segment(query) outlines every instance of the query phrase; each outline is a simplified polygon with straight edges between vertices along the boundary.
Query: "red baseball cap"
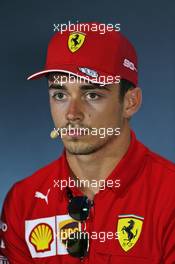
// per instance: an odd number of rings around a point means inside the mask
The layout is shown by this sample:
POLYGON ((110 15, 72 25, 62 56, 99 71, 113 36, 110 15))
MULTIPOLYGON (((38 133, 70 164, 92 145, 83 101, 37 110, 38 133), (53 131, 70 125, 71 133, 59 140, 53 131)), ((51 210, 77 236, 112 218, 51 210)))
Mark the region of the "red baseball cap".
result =
MULTIPOLYGON (((31 75, 27 79, 29 80, 39 78, 45 76, 51 72, 61 72, 85 78, 97 83, 112 83, 119 79, 125 79, 131 82, 137 87, 138 81, 137 58, 135 49, 133 46, 123 34, 115 29, 108 30, 106 25, 106 31, 102 33, 99 27, 100 23, 81 23, 81 30, 73 31, 69 29, 63 32, 56 32, 49 43, 47 52, 46 63, 44 69, 31 75), (96 28, 93 26, 96 25, 96 28)), ((80 27, 80 23, 76 27, 80 27)))

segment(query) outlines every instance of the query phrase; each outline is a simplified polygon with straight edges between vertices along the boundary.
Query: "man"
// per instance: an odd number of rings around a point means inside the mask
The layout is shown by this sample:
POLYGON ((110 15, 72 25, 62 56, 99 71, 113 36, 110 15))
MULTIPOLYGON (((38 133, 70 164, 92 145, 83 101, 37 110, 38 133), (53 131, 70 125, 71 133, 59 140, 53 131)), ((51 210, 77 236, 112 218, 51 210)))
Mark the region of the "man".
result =
MULTIPOLYGON (((64 150, 62 156, 45 167, 39 170, 29 177, 15 184, 7 195, 3 209, 1 225, 1 250, 4 261, 6 256, 11 264, 46 263, 64 263, 76 264, 81 263, 98 264, 163 263, 167 264, 175 263, 175 194, 174 190, 175 176, 175 166, 170 162, 152 152, 136 139, 134 132, 130 128, 129 120, 139 109, 142 99, 141 91, 138 85, 137 57, 133 46, 122 34, 113 30, 108 31, 104 34, 85 27, 81 32, 72 32, 68 30, 62 34, 57 32, 49 43, 46 65, 44 70, 32 75, 27 79, 33 79, 44 76, 48 78, 49 93, 51 112, 55 127, 51 135, 54 139, 60 134, 64 145, 64 150)), ((86 25, 92 26, 92 22, 86 25)))

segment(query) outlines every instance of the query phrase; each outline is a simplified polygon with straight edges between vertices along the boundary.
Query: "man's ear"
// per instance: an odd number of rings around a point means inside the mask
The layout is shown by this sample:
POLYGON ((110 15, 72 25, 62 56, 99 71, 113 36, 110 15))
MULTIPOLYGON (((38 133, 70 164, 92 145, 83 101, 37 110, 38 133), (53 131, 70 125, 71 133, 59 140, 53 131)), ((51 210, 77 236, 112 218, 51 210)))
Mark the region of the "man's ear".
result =
POLYGON ((139 109, 141 105, 142 101, 142 92, 140 88, 138 87, 137 87, 130 90, 129 89, 125 95, 123 103, 123 116, 126 118, 131 118, 139 109))

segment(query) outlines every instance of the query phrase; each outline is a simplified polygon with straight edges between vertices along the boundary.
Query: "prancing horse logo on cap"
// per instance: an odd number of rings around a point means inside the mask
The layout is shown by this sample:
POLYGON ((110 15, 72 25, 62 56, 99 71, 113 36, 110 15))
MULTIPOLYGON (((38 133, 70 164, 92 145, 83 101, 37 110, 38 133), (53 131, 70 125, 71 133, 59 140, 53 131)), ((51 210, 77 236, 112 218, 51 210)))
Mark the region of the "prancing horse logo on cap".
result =
POLYGON ((73 53, 77 51, 79 49, 80 49, 83 44, 85 40, 85 35, 84 33, 74 32, 70 34, 68 41, 68 46, 69 50, 73 53))

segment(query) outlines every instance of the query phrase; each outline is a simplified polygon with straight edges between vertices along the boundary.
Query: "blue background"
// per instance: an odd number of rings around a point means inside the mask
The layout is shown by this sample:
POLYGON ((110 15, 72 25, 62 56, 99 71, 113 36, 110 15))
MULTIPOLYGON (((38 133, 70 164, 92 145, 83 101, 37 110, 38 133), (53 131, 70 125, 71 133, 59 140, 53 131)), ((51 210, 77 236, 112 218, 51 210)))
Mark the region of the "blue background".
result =
POLYGON ((175 90, 174 86, 175 80, 175 19, 174 15, 175 1, 122 1, 109 0, 104 2, 100 0, 76 1, 1 1, 0 8, 1 28, 0 54, 1 60, 1 68, 0 125, 0 208, 7 192, 13 183, 32 174, 36 170, 57 158, 62 150, 62 144, 51 140, 49 135, 54 126, 50 114, 46 79, 28 82, 26 78, 29 74, 41 69, 44 64, 47 44, 54 32, 53 24, 73 22, 97 21, 103 23, 121 23, 121 31, 135 44, 139 59, 139 84, 143 91, 143 106, 133 119, 132 124, 138 138, 154 151, 175 162, 175 90))

